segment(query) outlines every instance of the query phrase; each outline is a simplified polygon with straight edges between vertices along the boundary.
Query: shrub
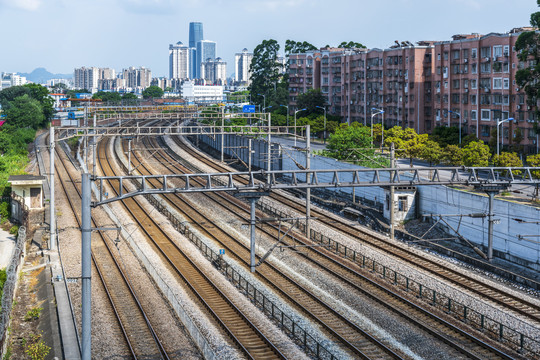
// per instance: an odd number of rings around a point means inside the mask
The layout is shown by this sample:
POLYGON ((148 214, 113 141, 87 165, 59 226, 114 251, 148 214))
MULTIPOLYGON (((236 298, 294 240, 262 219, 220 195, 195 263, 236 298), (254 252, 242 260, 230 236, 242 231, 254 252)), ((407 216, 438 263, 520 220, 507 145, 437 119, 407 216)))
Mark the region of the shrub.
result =
POLYGON ((19 226, 15 225, 10 228, 9 233, 13 235, 17 235, 18 234, 19 226))
POLYGON ((33 308, 27 312, 24 318, 25 322, 26 321, 36 320, 39 319, 41 312, 44 309, 40 307, 35 307, 33 308))

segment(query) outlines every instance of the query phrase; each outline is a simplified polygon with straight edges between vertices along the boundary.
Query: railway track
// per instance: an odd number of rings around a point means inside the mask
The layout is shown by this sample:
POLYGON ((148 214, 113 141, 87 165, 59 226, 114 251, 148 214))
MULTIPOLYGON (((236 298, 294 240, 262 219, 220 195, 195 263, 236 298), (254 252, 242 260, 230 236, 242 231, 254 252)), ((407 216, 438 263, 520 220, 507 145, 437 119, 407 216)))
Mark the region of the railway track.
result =
MULTIPOLYGON (((172 269, 178 275, 179 279, 187 285, 192 293, 207 310, 241 352, 251 359, 285 359, 281 353, 248 318, 219 288, 174 242, 149 215, 139 202, 134 197, 122 201, 124 207, 133 219, 138 223, 140 228, 172 269)), ((107 176, 114 176, 116 172, 107 153, 108 139, 98 145, 98 160, 103 174, 107 176)), ((118 182, 113 181, 109 182, 111 189, 118 189, 118 182)))
MULTIPOLYGON (((467 333, 432 313, 407 300, 401 296, 360 274, 360 269, 354 264, 345 265, 341 262, 335 260, 335 256, 329 254, 323 250, 307 248, 309 254, 301 253, 305 260, 314 264, 321 270, 330 274, 343 284, 353 287, 359 296, 366 296, 382 304, 412 324, 453 348, 464 354, 469 358, 511 359, 511 357, 489 345, 478 337, 467 333)), ((212 200, 226 212, 230 212, 239 217, 242 222, 249 222, 249 209, 246 204, 231 196, 220 193, 204 194, 212 200)), ((148 146, 155 150, 151 154, 171 173, 187 172, 189 170, 178 165, 178 158, 157 149, 162 145, 154 142, 148 146)), ((281 240, 285 246, 295 244, 308 245, 301 234, 294 234, 281 240)), ((265 227, 260 229, 274 238, 278 238, 280 234, 276 224, 268 223, 265 227), (267 226, 274 227, 269 230, 267 226)), ((243 255, 242 260, 247 268, 249 256, 249 248, 242 246, 243 255)), ((235 251, 235 254, 239 254, 238 250, 233 248, 227 243, 221 242, 228 252, 235 251)), ((181 205, 174 202, 174 196, 169 196, 173 198, 170 202, 179 212, 181 205)), ((281 235, 291 229, 281 228, 281 235)))
MULTIPOLYGON (((464 273, 449 269, 437 261, 419 254, 404 247, 399 247, 394 244, 379 237, 375 237, 359 229, 348 226, 345 220, 334 217, 330 217, 325 213, 313 208, 311 208, 311 216, 316 217, 319 222, 338 232, 362 241, 383 252, 445 280, 467 291, 506 309, 515 314, 522 316, 540 326, 540 306, 519 296, 481 281, 464 273)), ((202 156, 190 147, 185 145, 177 136, 172 136, 175 143, 203 163, 214 168, 218 172, 229 172, 229 169, 214 162, 205 156, 202 156)), ((274 200, 300 213, 305 213, 305 206, 276 192, 271 192, 270 197, 274 200)), ((246 179, 235 179, 246 183, 246 179)))
MULTIPOLYGON (((106 293, 116 318, 121 334, 125 341, 132 359, 169 359, 169 356, 161 343, 123 270, 111 249, 111 245, 102 232, 98 231, 99 240, 95 239, 92 242, 92 263, 100 281, 106 293)), ((77 221, 79 229, 81 225, 80 221, 81 195, 79 188, 75 185, 77 182, 65 160, 60 154, 56 153, 59 160, 55 162, 55 170, 62 189, 77 221)), ((92 226, 97 227, 96 221, 92 218, 92 226)))
MULTIPOLYGON (((394 351, 349 320, 343 315, 333 309, 330 305, 325 303, 314 294, 278 269, 270 264, 265 264, 259 268, 257 274, 267 283, 308 316, 320 323, 336 340, 344 344, 357 356, 365 359, 384 358, 401 358, 394 351)), ((176 194, 164 194, 163 196, 175 210, 184 215, 193 227, 210 238, 218 242, 226 249, 228 254, 236 254, 233 256, 247 268, 249 267, 250 250, 233 236, 220 229, 219 225, 214 222, 206 215, 198 210, 183 196, 176 194)), ((150 175, 151 171, 136 156, 132 156, 132 166, 144 175, 150 175)), ((157 187, 161 185, 158 180, 148 179, 148 185, 157 187)), ((154 146, 154 155, 161 152, 154 146)))

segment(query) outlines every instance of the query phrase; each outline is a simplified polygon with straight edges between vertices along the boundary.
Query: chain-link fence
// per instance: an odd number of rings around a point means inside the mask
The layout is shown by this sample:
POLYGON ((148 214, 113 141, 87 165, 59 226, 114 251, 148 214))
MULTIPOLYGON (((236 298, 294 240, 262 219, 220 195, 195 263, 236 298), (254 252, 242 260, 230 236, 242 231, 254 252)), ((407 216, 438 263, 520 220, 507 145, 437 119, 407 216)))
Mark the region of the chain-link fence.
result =
POLYGON ((1 301, 0 320, 0 335, 1 333, 0 348, 3 355, 6 343, 7 330, 9 323, 17 280, 17 276, 20 264, 21 258, 24 252, 24 248, 26 240, 26 227, 22 226, 19 229, 16 243, 9 265, 6 269, 6 280, 4 284, 3 293, 1 301))

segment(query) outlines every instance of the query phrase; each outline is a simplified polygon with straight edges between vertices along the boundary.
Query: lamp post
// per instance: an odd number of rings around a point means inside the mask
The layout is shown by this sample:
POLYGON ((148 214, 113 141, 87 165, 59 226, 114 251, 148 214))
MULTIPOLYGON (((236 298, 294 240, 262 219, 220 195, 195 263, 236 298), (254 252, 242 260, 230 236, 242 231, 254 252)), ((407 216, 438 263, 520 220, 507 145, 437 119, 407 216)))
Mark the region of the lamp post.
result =
POLYGON ((286 113, 287 119, 287 132, 289 132, 289 128, 288 130, 289 124, 289 105, 279 105, 282 107, 286 107, 287 109, 287 115, 286 113))
POLYGON ((461 145, 462 141, 462 129, 461 131, 462 126, 462 124, 461 126, 462 121, 460 113, 449 110, 448 111, 449 113, 456 114, 458 116, 459 120, 459 145, 461 145))
POLYGON ((271 106, 267 106, 269 107, 264 107, 263 109, 263 113, 265 113, 265 110, 273 107, 271 106))
POLYGON ((266 96, 263 94, 258 94, 256 95, 263 96, 263 110, 266 106, 265 105, 265 100, 266 96))
POLYGON ((508 121, 512 121, 515 119, 513 118, 508 118, 508 119, 497 121, 497 155, 499 155, 499 126, 503 123, 508 121))
MULTIPOLYGON (((372 111, 371 118, 371 145, 373 148, 373 122, 374 116, 378 115, 379 114, 384 114, 384 110, 375 108, 372 108, 371 111, 372 111)), ((383 127, 382 121, 381 124, 383 127)))
POLYGON ((298 112, 306 110, 306 108, 298 110, 297 109, 294 113, 294 134, 295 132, 294 141, 294 146, 298 145, 297 144, 296 141, 297 143, 296 134, 297 134, 296 127, 296 115, 298 112))
POLYGON ((320 108, 324 110, 324 131, 323 140, 325 144, 326 141, 326 109, 325 107, 317 106, 316 107, 316 108, 320 108))

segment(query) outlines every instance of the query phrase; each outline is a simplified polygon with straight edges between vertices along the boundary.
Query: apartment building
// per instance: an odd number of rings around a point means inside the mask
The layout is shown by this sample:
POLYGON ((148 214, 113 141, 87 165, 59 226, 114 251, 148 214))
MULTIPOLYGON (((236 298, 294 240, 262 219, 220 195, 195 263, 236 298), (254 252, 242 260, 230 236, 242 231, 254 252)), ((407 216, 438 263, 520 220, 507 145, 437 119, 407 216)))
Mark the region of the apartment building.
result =
POLYGON ((251 74, 249 70, 253 57, 253 53, 249 53, 245 47, 241 53, 235 53, 235 83, 242 83, 248 85, 250 84, 250 78, 251 74))
POLYGON ((435 43, 434 105, 436 126, 461 126, 466 133, 473 134, 486 142, 489 138, 492 130, 500 124, 500 143, 504 145, 515 144, 517 140, 529 150, 536 150, 537 137, 532 124, 537 121, 534 104, 528 104, 525 93, 516 85, 515 75, 518 70, 536 64, 520 62, 515 51, 515 44, 520 32, 530 30, 530 28, 517 28, 505 34, 493 33, 482 36, 475 34, 454 36, 452 41, 435 43))
POLYGON ((192 65, 191 63, 190 48, 182 44, 182 42, 177 42, 175 45, 171 44, 169 46, 169 77, 172 79, 186 79, 190 78, 190 70, 192 65))
POLYGON ((297 96, 312 88, 320 89, 326 97, 328 114, 340 115, 347 123, 356 121, 367 125, 371 123, 372 108, 384 110, 384 114, 373 118, 374 123, 384 122, 386 126, 391 127, 396 125, 413 128, 420 133, 429 133, 437 126, 461 126, 464 134, 473 134, 485 141, 489 140, 491 130, 500 124, 501 144, 508 145, 520 140, 519 144, 525 146, 527 151, 536 151, 537 139, 533 126, 537 119, 533 104, 528 104, 524 92, 516 86, 515 75, 518 70, 535 64, 519 62, 514 46, 520 32, 532 30, 529 28, 517 28, 505 34, 492 33, 485 35, 474 34, 456 35, 448 42, 421 41, 414 45, 409 42, 398 42, 387 49, 323 49, 302 54, 291 54, 289 58, 289 104, 292 112, 295 108, 297 96))
POLYGON ((152 78, 151 71, 150 69, 143 67, 138 68, 132 67, 127 68, 122 71, 123 77, 125 83, 125 87, 131 89, 144 89, 150 86, 152 78))
POLYGON ((227 81, 227 76, 226 71, 227 63, 218 57, 214 61, 213 59, 209 59, 201 64, 201 76, 208 84, 219 85, 226 85, 227 81))

